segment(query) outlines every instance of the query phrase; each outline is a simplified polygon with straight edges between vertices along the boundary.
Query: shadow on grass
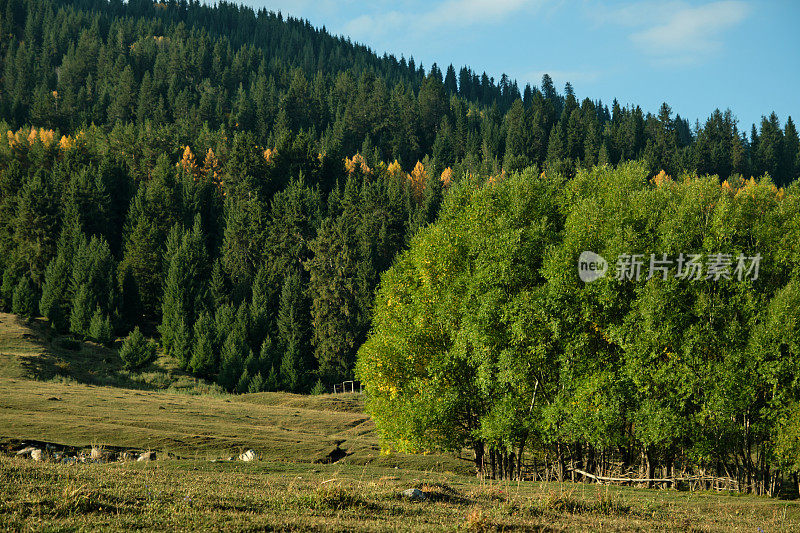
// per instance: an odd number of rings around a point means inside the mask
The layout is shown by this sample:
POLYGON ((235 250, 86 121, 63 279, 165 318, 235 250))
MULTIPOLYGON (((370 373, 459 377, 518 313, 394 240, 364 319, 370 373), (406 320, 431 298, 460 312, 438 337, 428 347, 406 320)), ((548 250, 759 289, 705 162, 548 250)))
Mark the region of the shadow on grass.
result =
POLYGON ((34 379, 42 381, 71 382, 99 386, 110 386, 138 390, 161 390, 169 388, 178 391, 191 391, 198 388, 205 392, 209 387, 205 382, 180 369, 168 357, 161 357, 147 366, 137 371, 126 370, 117 352, 122 340, 117 340, 112 347, 58 333, 51 328, 46 320, 40 319, 27 320, 11 315, 5 315, 4 322, 15 321, 14 327, 23 331, 18 339, 23 345, 16 355, 24 373, 34 379))

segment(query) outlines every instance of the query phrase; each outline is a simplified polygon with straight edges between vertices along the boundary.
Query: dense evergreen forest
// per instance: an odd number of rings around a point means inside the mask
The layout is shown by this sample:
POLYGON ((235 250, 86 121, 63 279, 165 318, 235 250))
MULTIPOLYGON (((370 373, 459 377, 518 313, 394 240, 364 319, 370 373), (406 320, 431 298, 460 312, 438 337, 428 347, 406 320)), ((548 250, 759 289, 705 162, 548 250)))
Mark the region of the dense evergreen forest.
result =
POLYGON ((152 337, 187 370, 217 382, 229 391, 324 389, 353 374, 356 354, 369 331, 377 282, 419 229, 436 220, 443 197, 454 184, 480 176, 495 182, 533 165, 566 178, 584 168, 639 159, 647 172, 717 174, 721 179, 767 175, 781 188, 800 175, 800 142, 794 123, 771 114, 745 134, 730 112, 714 111, 704 124, 691 125, 664 104, 655 116, 636 107, 577 98, 569 83, 560 93, 546 75, 538 88, 460 68, 416 65, 415 60, 382 55, 302 21, 223 2, 213 7, 196 2, 0 0, 0 131, 8 132, 0 145, 0 257, 2 306, 24 316, 44 315, 56 329, 105 343, 133 331, 121 353, 130 367, 145 364, 155 348, 141 336, 152 337))

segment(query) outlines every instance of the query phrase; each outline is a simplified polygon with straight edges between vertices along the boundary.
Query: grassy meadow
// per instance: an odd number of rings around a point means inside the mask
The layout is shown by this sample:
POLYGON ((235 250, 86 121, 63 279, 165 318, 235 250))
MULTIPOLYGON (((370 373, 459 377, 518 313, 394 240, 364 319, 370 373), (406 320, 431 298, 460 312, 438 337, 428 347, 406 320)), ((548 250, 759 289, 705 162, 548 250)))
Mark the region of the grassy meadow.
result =
POLYGON ((217 530, 430 531, 453 530, 476 531, 642 531, 796 531, 800 524, 800 509, 792 502, 756 497, 552 483, 482 483, 475 478, 446 472, 341 464, 320 465, 284 462, 218 463, 196 460, 167 460, 148 463, 114 463, 70 466, 0 458, 1 491, 0 518, 5 526, 15 530, 146 529, 169 530, 217 530), (411 501, 401 497, 401 490, 417 486, 429 496, 427 501, 411 501))
POLYGON ((11 530, 218 530, 429 531, 452 530, 477 531, 644 531, 795 531, 800 529, 800 507, 793 501, 748 496, 600 486, 586 484, 482 481, 470 475, 470 461, 450 455, 381 455, 373 421, 363 412, 362 398, 356 394, 304 396, 281 393, 227 395, 178 371, 164 357, 139 374, 123 372, 111 350, 89 343, 72 344, 59 337, 50 337, 45 323, 27 323, 10 315, 0 315, 0 449, 9 452, 27 439, 77 447, 100 446, 160 451, 158 460, 151 462, 72 464, 41 463, 0 453, 0 528, 11 530), (255 462, 221 461, 252 447, 262 459, 255 462), (428 496, 424 502, 404 499, 400 492, 416 486, 428 496))

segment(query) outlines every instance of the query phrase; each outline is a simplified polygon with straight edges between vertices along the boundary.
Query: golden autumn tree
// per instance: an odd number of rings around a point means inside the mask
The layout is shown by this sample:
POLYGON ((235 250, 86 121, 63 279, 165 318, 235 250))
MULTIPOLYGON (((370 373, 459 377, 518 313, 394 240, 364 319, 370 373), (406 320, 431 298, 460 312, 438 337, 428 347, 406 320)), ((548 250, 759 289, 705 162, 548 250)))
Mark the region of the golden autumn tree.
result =
POLYGON ((387 170, 389 174, 396 177, 401 176, 404 174, 402 167, 396 158, 388 167, 387 170))
POLYGON ((421 161, 418 161, 408 178, 411 183, 412 190, 417 200, 421 199, 423 195, 428 178, 428 174, 421 161))
POLYGON ((201 172, 204 179, 214 184, 219 191, 223 192, 224 182, 222 179, 219 162, 211 147, 209 148, 206 154, 203 167, 201 172))
POLYGON ((347 172, 351 175, 357 171, 359 171, 365 175, 370 175, 372 172, 365 159, 361 154, 357 153, 351 158, 345 158, 344 162, 347 172))
POLYGON ((445 168, 440 177, 440 179, 444 188, 448 188, 452 182, 452 169, 449 167, 445 168))
POLYGON ((9 130, 7 131, 7 135, 9 147, 13 148, 17 148, 21 146, 23 142, 26 137, 24 134, 22 128, 16 132, 9 130))
POLYGON ((197 164, 196 159, 189 146, 187 145, 184 150, 182 157, 179 163, 179 165, 188 175, 192 176, 193 180, 197 181, 199 177, 199 169, 197 164))
POLYGON ((662 187, 669 184, 673 181, 671 177, 662 169, 656 176, 651 179, 652 183, 657 187, 662 187))
POLYGON ((59 148, 63 151, 67 151, 75 146, 75 140, 71 135, 61 136, 61 138, 59 141, 59 148))

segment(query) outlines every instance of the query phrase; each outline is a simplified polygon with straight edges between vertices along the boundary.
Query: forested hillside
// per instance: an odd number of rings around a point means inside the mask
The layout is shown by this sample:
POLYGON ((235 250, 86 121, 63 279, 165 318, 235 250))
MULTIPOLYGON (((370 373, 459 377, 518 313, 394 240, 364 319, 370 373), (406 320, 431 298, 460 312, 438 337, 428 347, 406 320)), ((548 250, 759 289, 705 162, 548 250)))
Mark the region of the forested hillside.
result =
MULTIPOLYGON (((577 98, 569 84, 560 93, 546 75, 538 88, 461 69, 418 66, 412 59, 375 55, 369 49, 315 28, 307 22, 225 3, 213 7, 187 2, 0 0, 0 163, 0 257, 2 306, 22 315, 43 315, 58 329, 105 343, 138 327, 195 374, 216 380, 229 391, 282 390, 307 391, 352 376, 356 352, 367 336, 377 280, 420 227, 434 221, 447 188, 468 176, 498 179, 532 165, 569 177, 581 168, 639 158, 648 172, 719 174, 720 178, 769 174, 776 185, 785 186, 800 174, 800 141, 794 123, 771 114, 745 135, 730 112, 714 111, 704 125, 691 125, 664 105, 656 116, 635 107, 577 98)), ((145 362, 149 349, 132 340, 127 353, 133 366, 145 362)))

